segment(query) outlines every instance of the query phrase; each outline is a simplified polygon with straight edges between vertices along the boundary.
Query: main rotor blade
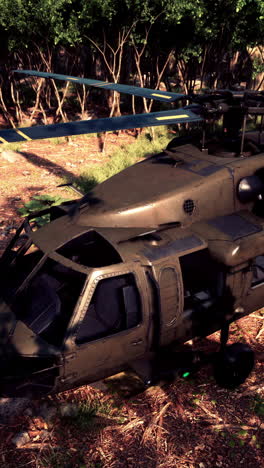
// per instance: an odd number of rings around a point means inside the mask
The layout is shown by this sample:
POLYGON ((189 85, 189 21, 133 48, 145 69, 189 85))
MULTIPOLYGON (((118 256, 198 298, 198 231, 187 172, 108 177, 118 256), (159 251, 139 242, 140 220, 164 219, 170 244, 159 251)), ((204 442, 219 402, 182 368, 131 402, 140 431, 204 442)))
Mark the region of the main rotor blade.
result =
POLYGON ((56 79, 66 81, 71 81, 75 83, 84 84, 89 86, 107 89, 116 91, 122 93, 138 96, 146 98, 166 102, 173 102, 187 97, 183 94, 182 94, 150 89, 146 88, 142 88, 134 86, 110 83, 103 81, 96 80, 84 78, 80 78, 66 75, 51 73, 42 72, 29 70, 14 70, 15 73, 22 73, 28 75, 36 76, 40 77, 56 79))
POLYGON ((73 122, 30 127, 4 130, 0 130, 0 143, 15 142, 39 139, 43 139, 66 136, 93 133, 97 133, 109 131, 114 131, 126 129, 148 127, 166 125, 178 123, 197 122, 204 120, 198 115, 197 115, 186 107, 175 110, 164 111, 145 114, 130 115, 112 118, 106 118, 73 122))

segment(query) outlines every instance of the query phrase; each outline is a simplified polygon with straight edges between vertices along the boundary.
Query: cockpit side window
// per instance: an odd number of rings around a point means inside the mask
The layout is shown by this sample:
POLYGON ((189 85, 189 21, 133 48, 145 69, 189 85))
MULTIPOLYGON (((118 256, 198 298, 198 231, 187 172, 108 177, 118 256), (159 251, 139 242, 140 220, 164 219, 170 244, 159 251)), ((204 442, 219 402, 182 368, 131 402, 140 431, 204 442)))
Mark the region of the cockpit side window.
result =
POLYGON ((80 344, 102 338, 137 326, 141 321, 141 308, 139 294, 133 273, 120 276, 104 279, 99 282, 96 288, 83 320, 77 332, 76 340, 76 344, 80 344))
POLYGON ((86 279, 86 275, 57 262, 48 257, 45 262, 27 285, 17 297, 13 305, 17 317, 21 320, 38 335, 51 344, 59 347, 62 343, 70 320, 86 279))

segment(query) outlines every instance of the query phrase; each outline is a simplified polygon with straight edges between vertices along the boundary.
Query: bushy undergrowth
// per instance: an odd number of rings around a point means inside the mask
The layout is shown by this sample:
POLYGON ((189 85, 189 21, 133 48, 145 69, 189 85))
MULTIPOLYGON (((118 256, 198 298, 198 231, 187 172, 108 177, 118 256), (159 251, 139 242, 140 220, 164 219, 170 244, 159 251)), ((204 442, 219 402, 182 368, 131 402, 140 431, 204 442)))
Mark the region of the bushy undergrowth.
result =
POLYGON ((171 138, 166 127, 160 127, 155 130, 155 138, 153 139, 150 133, 146 132, 139 137, 134 143, 122 146, 115 151, 108 162, 96 166, 92 165, 87 166, 76 181, 77 185, 83 192, 87 192, 93 188, 98 184, 147 156, 162 151, 167 145, 171 138))
MULTIPOLYGON (((33 196, 31 200, 18 210, 20 215, 24 217, 28 216, 54 206, 62 204, 67 199, 57 196, 53 196, 46 194, 38 195, 33 196)), ((50 214, 45 214, 31 219, 31 221, 35 221, 36 224, 39 228, 50 221, 50 214)))
POLYGON ((20 151, 21 147, 21 142, 15 142, 11 143, 4 143, 0 145, 0 154, 3 151, 12 151, 16 152, 20 151))

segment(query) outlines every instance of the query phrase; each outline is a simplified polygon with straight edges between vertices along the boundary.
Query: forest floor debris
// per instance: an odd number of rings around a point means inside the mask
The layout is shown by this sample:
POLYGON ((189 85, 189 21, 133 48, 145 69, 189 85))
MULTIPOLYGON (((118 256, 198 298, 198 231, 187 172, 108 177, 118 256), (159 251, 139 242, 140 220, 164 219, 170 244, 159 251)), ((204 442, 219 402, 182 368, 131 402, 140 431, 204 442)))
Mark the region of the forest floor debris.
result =
MULTIPOLYGON (((256 353, 256 365, 248 380, 236 390, 219 389, 213 380, 211 366, 204 367, 190 379, 177 379, 174 383, 150 388, 145 392, 129 397, 127 388, 134 383, 130 376, 118 376, 94 387, 86 386, 38 401, 21 401, 21 408, 12 413, 17 400, 0 399, 0 412, 5 409, 5 417, 0 420, 0 467, 11 468, 35 467, 110 468, 139 467, 158 468, 234 468, 259 468, 263 466, 264 444, 264 379, 263 375, 264 359, 263 313, 257 311, 250 316, 242 319, 231 326, 230 342, 241 341, 249 343, 256 353), (76 409, 65 413, 61 408, 76 409)), ((0 184, 0 249, 2 252, 21 221, 17 210, 34 195, 44 193, 73 199, 75 194, 64 188, 57 188, 63 177, 75 179, 84 163, 102 164, 109 157, 109 153, 103 154, 96 150, 97 140, 92 138, 78 140, 73 146, 67 143, 33 142, 24 143, 19 150, 24 162, 13 162, 5 158, 0 158, 1 179, 0 184)), ((219 341, 219 332, 197 342, 195 346, 203 351, 214 349, 219 341)), ((118 144, 133 142, 133 137, 109 135, 108 139, 109 151, 118 144)))

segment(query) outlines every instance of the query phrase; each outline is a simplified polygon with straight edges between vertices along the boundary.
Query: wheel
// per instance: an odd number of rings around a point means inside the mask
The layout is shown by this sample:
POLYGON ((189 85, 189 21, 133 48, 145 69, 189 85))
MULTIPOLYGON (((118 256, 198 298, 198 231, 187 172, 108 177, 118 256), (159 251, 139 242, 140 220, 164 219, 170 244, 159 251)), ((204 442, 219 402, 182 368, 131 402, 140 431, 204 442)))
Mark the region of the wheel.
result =
POLYGON ((214 364, 214 374, 216 381, 221 387, 228 388, 234 388, 238 386, 244 382, 249 375, 252 370, 254 366, 254 353, 252 349, 246 344, 236 343, 229 346, 226 346, 225 349, 217 354, 214 364))

